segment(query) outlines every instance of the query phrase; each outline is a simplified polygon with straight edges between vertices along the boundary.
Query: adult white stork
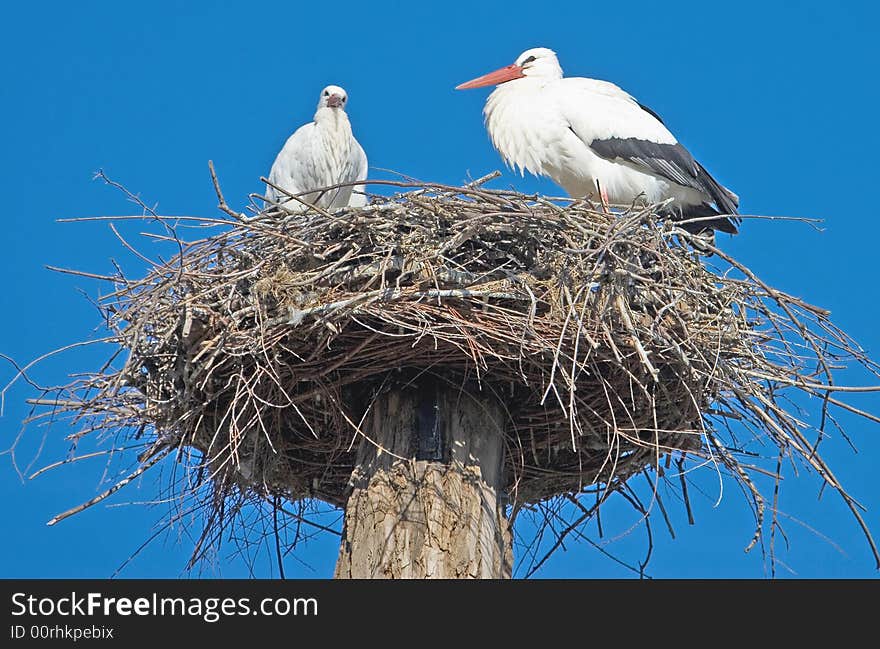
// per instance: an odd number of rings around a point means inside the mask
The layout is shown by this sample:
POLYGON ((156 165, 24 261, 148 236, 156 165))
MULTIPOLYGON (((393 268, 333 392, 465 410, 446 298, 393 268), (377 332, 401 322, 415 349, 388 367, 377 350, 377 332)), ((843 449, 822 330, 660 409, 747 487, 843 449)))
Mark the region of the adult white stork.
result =
MULTIPOLYGON (((323 88, 313 121, 298 128, 288 139, 272 165, 268 181, 293 195, 343 183, 365 180, 369 164, 365 152, 353 135, 351 125, 345 110, 348 98, 345 90, 335 84, 323 88)), ((305 202, 327 209, 364 205, 366 201, 362 185, 337 188, 331 191, 307 193, 299 197, 305 202)), ((267 184, 266 194, 269 199, 292 211, 299 212, 307 208, 301 203, 267 184)))
POLYGON ((657 115, 616 85, 606 81, 577 77, 565 78, 555 53, 545 47, 524 51, 513 64, 459 85, 456 90, 498 85, 488 98, 484 110, 486 125, 493 144, 509 167, 553 179, 573 198, 592 197, 618 204, 629 204, 638 199, 653 203, 672 198, 665 215, 676 220, 699 219, 681 226, 690 232, 709 234, 715 230, 736 234, 738 197, 715 180, 676 139, 657 115))

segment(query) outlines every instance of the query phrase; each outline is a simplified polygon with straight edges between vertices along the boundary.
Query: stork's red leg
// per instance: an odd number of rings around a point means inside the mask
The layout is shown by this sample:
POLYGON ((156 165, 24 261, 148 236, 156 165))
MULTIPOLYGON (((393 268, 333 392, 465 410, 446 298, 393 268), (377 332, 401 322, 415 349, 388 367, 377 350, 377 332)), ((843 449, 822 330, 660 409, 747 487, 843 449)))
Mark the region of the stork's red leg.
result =
POLYGON ((599 194, 601 205, 603 210, 605 214, 610 214, 609 201, 608 194, 605 188, 601 186, 601 185, 597 179, 596 183, 599 194))
POLYGON ((601 205, 603 210, 605 214, 610 214, 609 201, 607 192, 598 179, 596 179, 595 184, 599 194, 601 205))

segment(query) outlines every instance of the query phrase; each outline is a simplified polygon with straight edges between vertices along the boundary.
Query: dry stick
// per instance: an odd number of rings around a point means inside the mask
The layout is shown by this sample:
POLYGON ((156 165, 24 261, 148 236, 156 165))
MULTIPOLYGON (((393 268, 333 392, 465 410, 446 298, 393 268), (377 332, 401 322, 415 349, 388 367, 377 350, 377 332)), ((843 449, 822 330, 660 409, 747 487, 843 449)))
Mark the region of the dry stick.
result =
POLYGON ((286 579, 284 569, 281 547, 278 523, 278 512, 280 508, 280 498, 276 496, 274 500, 273 509, 273 523, 277 564, 279 569, 280 577, 282 580, 286 579))
POLYGON ((155 457, 149 462, 141 466, 125 478, 119 481, 109 488, 97 496, 88 501, 57 515, 47 522, 47 526, 51 526, 100 502, 108 497, 142 474, 168 455, 170 450, 155 457))
POLYGON ((652 365, 635 329, 627 308, 623 301, 623 297, 618 294, 615 298, 615 303, 622 318, 630 334, 631 341, 638 353, 643 363, 655 382, 659 381, 659 371, 652 365))
POLYGON ((499 170, 495 170, 473 181, 466 183, 465 187, 470 188, 475 188, 480 186, 484 184, 489 181, 501 176, 501 172, 499 170))
POLYGON ((75 348, 106 342, 116 342, 115 336, 103 338, 88 341, 83 341, 67 345, 51 351, 36 358, 21 368, 11 357, 1 354, 0 357, 13 364, 17 371, 15 375, 0 391, 0 416, 2 416, 4 411, 6 392, 22 377, 33 386, 38 387, 36 383, 30 380, 27 375, 28 371, 37 364, 50 357, 75 348))
POLYGON ((113 579, 132 561, 154 540, 169 528, 176 522, 183 519, 188 515, 198 512, 199 506, 197 505, 187 511, 178 513, 157 529, 140 544, 117 568, 110 576, 109 579, 113 579))
POLYGON ((208 162, 209 170, 214 189, 218 199, 219 203, 217 207, 222 211, 239 221, 244 222, 248 221, 247 217, 243 213, 239 213, 229 207, 223 195, 217 175, 214 166, 213 161, 209 160, 208 162))
POLYGON ((110 276, 62 268, 49 265, 44 265, 45 268, 51 271, 77 276, 80 276, 95 279, 111 282, 126 282, 125 278, 121 276, 110 276))
MULTIPOLYGON (((783 456, 783 452, 780 448, 779 454, 777 455, 776 472, 777 477, 774 481, 772 508, 772 514, 769 544, 771 557, 775 555, 775 549, 776 529, 782 530, 778 520, 779 502, 779 496, 781 481, 781 475, 783 456)), ((775 564, 771 563, 771 577, 775 577, 775 564)))
POLYGON ((87 459, 104 455, 108 455, 114 452, 123 451, 128 449, 112 449, 104 451, 99 451, 82 455, 79 455, 52 463, 40 469, 29 476, 29 479, 34 479, 43 473, 63 465, 72 463, 87 459))
POLYGON ((128 190, 125 186, 109 178, 102 169, 94 174, 93 179, 97 179, 99 178, 109 185, 125 194, 130 200, 138 205, 152 217, 158 217, 158 216, 154 209, 145 204, 143 200, 137 195, 128 190))
POLYGON ((834 384, 822 384, 814 383, 798 379, 791 379, 783 377, 774 376, 752 370, 746 370, 745 373, 760 379, 773 381, 794 387, 798 387, 806 390, 810 389, 819 391, 838 392, 862 393, 873 392, 880 392, 880 386, 845 386, 834 384))
MULTIPOLYGON (((338 222, 343 219, 335 216, 325 209, 309 202, 301 198, 299 194, 294 194, 283 188, 273 183, 265 177, 260 177, 260 181, 268 185, 274 189, 282 193, 306 207, 317 212, 331 221, 338 222)), ((302 192, 302 194, 322 193, 328 189, 337 188, 341 185, 338 185, 331 188, 327 188, 302 192)), ((290 212, 290 210, 282 205, 277 205, 283 210, 290 212)))
POLYGON ((688 492, 685 470, 684 469, 684 461, 685 455, 681 455, 683 456, 677 460, 677 466, 680 482, 680 486, 686 510, 689 525, 695 525, 695 520, 693 514, 688 492))
POLYGON ((643 473, 643 474, 651 488, 652 494, 660 509, 663 518, 672 539, 676 539, 674 528, 659 493, 659 480, 655 483, 651 478, 648 472, 643 473))
POLYGON ((25 400, 25 402, 31 405, 43 405, 55 407, 59 407, 73 409, 77 409, 84 406, 85 402, 81 401, 56 399, 38 398, 30 398, 25 400))
POLYGON ((112 180, 105 174, 103 170, 99 170, 94 177, 103 179, 105 183, 110 185, 126 194, 127 197, 138 205, 155 220, 162 224, 163 226, 177 243, 180 257, 182 258, 183 254, 183 245, 178 238, 174 227, 168 224, 166 219, 164 219, 158 215, 154 208, 147 206, 140 197, 131 192, 121 184, 112 180))
POLYGON ((141 253, 125 240, 112 222, 108 225, 117 238, 123 245, 127 249, 147 264, 154 267, 160 266, 153 260, 147 257, 141 253))
POLYGON ((786 302, 795 304, 822 317, 826 317, 830 315, 830 311, 807 303, 798 298, 777 290, 768 285, 760 279, 749 269, 716 247, 707 245, 711 250, 715 254, 742 272, 750 279, 766 291, 786 313, 792 323, 796 325, 802 332, 807 330, 787 307, 786 302))
POLYGON ((599 511, 599 506, 605 502, 612 492, 611 490, 606 490, 601 497, 590 509, 586 509, 579 501, 570 494, 566 494, 565 498, 581 509, 582 515, 566 527, 561 533, 557 534, 557 539, 553 546, 549 549, 538 563, 533 565, 525 576, 526 580, 537 571, 564 542, 564 539, 570 534, 576 531, 579 526, 599 511))

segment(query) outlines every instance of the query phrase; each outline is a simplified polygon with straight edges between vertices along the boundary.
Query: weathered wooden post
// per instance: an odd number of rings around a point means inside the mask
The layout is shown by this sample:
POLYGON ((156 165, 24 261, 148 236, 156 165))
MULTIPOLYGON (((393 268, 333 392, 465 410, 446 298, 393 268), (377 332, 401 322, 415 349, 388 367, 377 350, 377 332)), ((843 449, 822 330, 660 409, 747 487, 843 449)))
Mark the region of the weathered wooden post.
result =
POLYGON ((503 407, 493 398, 426 379, 419 389, 392 390, 377 397, 365 423, 345 514, 343 535, 335 576, 339 578, 510 578, 512 561, 511 535, 504 510, 503 483, 503 407))

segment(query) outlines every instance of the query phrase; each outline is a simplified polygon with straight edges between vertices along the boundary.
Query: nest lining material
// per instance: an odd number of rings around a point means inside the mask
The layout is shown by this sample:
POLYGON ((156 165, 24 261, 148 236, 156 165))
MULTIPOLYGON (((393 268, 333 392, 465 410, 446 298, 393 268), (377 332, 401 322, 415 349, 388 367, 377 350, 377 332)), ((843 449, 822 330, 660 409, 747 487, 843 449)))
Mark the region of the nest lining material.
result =
POLYGON ((113 338, 128 355, 123 366, 69 385, 55 407, 87 422, 87 430, 149 431, 148 448, 139 458, 139 472, 179 449, 197 449, 202 473, 220 495, 245 488, 268 498, 318 498, 336 505, 344 504, 360 438, 358 423, 377 392, 414 384, 424 373, 467 390, 493 394, 505 403, 507 495, 513 503, 538 502, 603 482, 610 488, 672 456, 713 457, 749 488, 760 531, 764 501, 736 455, 748 438, 761 438, 812 467, 856 508, 806 437, 806 425, 784 408, 779 392, 793 386, 810 394, 827 395, 831 367, 843 358, 871 365, 856 345, 828 322, 826 313, 771 288, 716 248, 714 260, 739 272, 717 272, 688 244, 686 233, 657 217, 657 205, 610 214, 585 202, 565 204, 512 192, 430 185, 332 215, 319 210, 297 215, 264 214, 245 222, 201 220, 222 230, 194 243, 180 243, 173 219, 160 219, 180 245, 180 254, 139 280, 115 278, 116 290, 101 300, 113 338))

